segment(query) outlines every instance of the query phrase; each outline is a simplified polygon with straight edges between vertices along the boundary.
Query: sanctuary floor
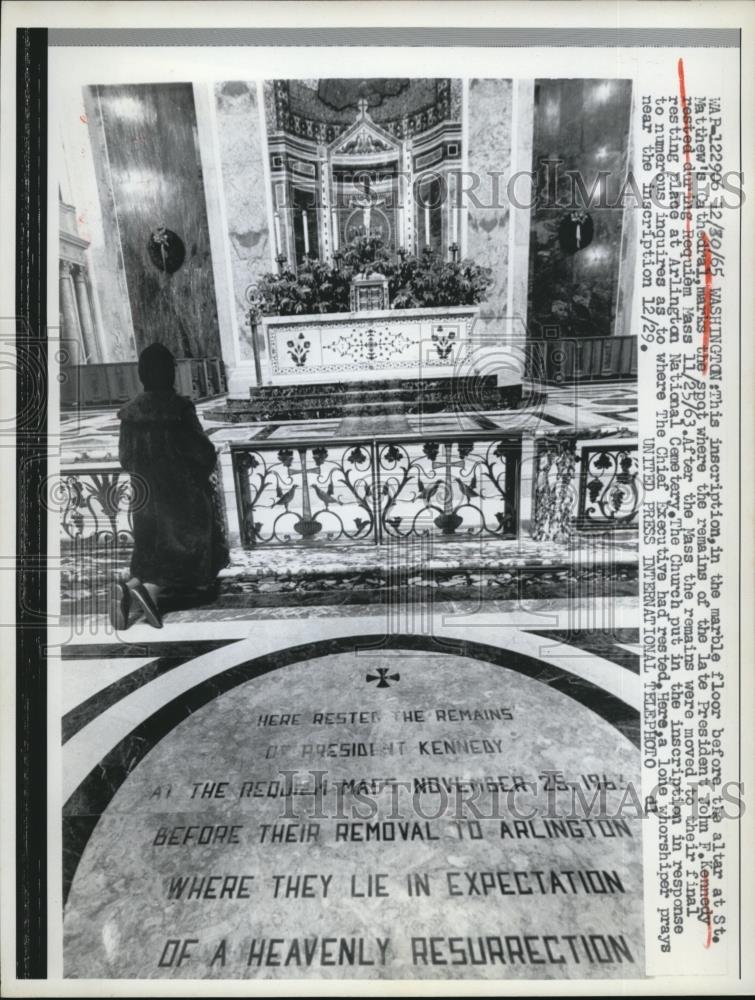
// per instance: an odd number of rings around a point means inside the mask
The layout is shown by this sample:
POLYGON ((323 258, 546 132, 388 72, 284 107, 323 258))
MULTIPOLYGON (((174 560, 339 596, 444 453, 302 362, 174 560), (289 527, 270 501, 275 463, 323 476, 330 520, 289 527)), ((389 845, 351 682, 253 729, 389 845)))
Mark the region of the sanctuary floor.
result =
MULTIPOLYGON (((50 640, 50 704, 58 707, 61 737, 64 975, 76 978, 253 979, 340 978, 383 979, 637 979, 644 974, 642 823, 639 807, 641 684, 635 538, 611 539, 609 587, 598 579, 605 556, 591 540, 567 545, 522 538, 482 544, 444 539, 396 584, 389 546, 235 549, 220 598, 204 606, 166 612, 162 631, 139 621, 114 633, 95 592, 77 572, 50 640)), ((240 426, 211 420, 218 401, 198 405, 200 418, 214 442, 341 438, 364 434, 510 429, 514 419, 541 431, 637 437, 636 387, 618 384, 555 389, 531 412, 381 416, 240 426)), ((114 409, 65 414, 60 441, 63 464, 117 462, 118 421, 114 409)))
POLYGON ((641 820, 619 807, 639 781, 639 636, 636 598, 625 597, 573 609, 567 601, 436 603, 432 605, 210 609, 168 614, 161 632, 142 622, 117 635, 101 620, 60 628, 51 696, 61 707, 63 810, 65 975, 74 977, 257 978, 341 977, 374 978, 633 978, 643 975, 641 820), (587 810, 576 789, 590 800, 600 792, 600 811, 587 810))
MULTIPOLYGON (((581 430, 587 434, 592 430, 604 433, 626 431, 628 437, 637 433, 637 392, 635 383, 611 383, 555 388, 548 388, 546 402, 514 411, 484 411, 462 414, 418 414, 330 419, 237 425, 211 419, 207 414, 218 409, 218 400, 210 400, 196 405, 200 421, 215 443, 252 440, 273 443, 287 439, 326 438, 330 436, 336 439, 368 433, 376 434, 405 433, 439 433, 447 431, 508 430, 514 425, 553 431, 581 430)), ((117 442, 119 426, 116 409, 85 409, 63 413, 61 432, 61 459, 63 463, 82 460, 93 461, 117 460, 117 442)))

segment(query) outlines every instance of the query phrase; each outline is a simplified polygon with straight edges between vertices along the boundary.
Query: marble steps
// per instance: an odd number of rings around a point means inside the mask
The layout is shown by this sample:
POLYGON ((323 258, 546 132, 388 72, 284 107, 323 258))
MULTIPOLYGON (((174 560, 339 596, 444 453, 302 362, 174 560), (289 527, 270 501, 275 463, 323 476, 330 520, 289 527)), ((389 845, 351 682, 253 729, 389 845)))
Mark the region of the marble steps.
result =
MULTIPOLYGON (((320 545, 264 546, 250 550, 233 549, 231 566, 220 572, 215 595, 200 605, 194 599, 169 601, 166 610, 197 606, 232 609, 319 605, 384 604, 397 614, 410 612, 413 603, 441 600, 486 600, 573 599, 582 601, 596 597, 636 596, 638 592, 638 570, 635 553, 619 548, 604 565, 596 559, 593 549, 576 550, 554 543, 521 544, 495 540, 485 543, 447 541, 434 543, 432 556, 414 565, 409 562, 398 570, 383 545, 320 545)), ((62 610, 65 615, 106 613, 108 587, 113 571, 112 558, 92 559, 85 565, 63 556, 62 610)))
POLYGON ((298 386, 264 386, 250 389, 250 399, 229 398, 223 407, 206 410, 206 418, 232 423, 297 419, 328 419, 351 416, 370 416, 390 414, 460 412, 514 409, 522 403, 522 389, 521 384, 498 386, 494 376, 481 377, 346 383, 310 384, 298 386))
POLYGON ((494 567, 477 565, 471 560, 469 565, 455 568, 420 567, 397 574, 395 568, 349 569, 261 577, 242 574, 221 580, 218 596, 213 606, 229 608, 323 605, 385 605, 394 614, 410 614, 413 604, 450 600, 509 600, 513 601, 579 598, 589 593, 590 597, 636 596, 638 592, 637 565, 629 564, 576 567, 570 563, 551 565, 528 564, 494 567))
POLYGON ((399 389, 414 393, 438 390, 460 389, 477 385, 494 388, 497 384, 495 375, 473 376, 431 376, 424 378, 408 378, 374 379, 367 380, 351 379, 344 381, 267 385, 250 387, 249 392, 250 397, 266 396, 297 396, 314 392, 326 394, 341 394, 345 392, 384 391, 399 389))

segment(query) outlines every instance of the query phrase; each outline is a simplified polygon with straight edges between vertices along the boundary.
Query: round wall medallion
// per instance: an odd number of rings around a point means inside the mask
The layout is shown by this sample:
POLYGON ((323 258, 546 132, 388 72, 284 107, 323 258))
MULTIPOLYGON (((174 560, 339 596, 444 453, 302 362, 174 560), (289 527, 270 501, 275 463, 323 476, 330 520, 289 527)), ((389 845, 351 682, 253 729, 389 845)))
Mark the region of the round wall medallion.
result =
POLYGON ((560 247, 563 253, 572 254, 587 247, 592 241, 594 233, 593 221, 589 213, 582 211, 572 211, 563 216, 559 225, 558 235, 560 247))
POLYGON ((184 262, 186 254, 185 245, 179 236, 173 231, 161 225, 151 232, 147 246, 150 259, 155 267, 169 274, 175 273, 184 262))

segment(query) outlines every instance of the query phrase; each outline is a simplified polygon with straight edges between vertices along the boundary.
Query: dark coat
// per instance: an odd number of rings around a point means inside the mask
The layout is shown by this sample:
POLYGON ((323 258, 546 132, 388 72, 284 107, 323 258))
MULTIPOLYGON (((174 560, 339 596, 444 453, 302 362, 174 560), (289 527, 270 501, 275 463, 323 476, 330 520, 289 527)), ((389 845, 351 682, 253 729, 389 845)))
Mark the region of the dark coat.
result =
POLYGON ((193 402, 171 390, 146 391, 124 406, 118 414, 121 421, 119 455, 121 466, 134 477, 135 508, 133 513, 134 547, 131 562, 131 574, 143 581, 178 590, 207 587, 213 582, 219 569, 228 564, 228 552, 214 506, 210 476, 216 465, 215 448, 201 427, 193 402))

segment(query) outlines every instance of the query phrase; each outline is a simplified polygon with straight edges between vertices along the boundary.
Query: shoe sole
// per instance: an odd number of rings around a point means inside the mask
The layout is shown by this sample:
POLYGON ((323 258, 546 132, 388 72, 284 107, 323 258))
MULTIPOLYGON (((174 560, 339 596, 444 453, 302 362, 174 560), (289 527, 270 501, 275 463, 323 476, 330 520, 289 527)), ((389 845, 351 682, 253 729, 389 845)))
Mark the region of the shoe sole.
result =
POLYGON ((154 627, 159 629, 163 627, 162 620, 156 616, 153 609, 139 592, 137 588, 132 591, 133 596, 143 610, 146 621, 154 627))
POLYGON ((109 616, 112 627, 116 630, 125 630, 128 626, 128 614, 130 601, 128 589, 121 582, 112 582, 110 590, 110 597, 109 616))

